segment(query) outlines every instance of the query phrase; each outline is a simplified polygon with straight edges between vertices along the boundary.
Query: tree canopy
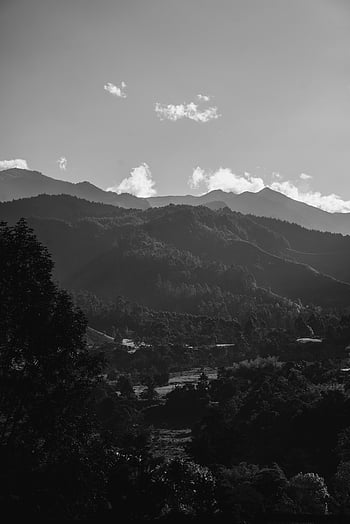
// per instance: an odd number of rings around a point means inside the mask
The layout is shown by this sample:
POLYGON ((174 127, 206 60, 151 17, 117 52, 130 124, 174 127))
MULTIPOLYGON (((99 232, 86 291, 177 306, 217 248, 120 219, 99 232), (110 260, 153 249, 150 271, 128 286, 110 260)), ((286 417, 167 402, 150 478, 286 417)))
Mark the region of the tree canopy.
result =
POLYGON ((80 496, 90 482, 79 483, 75 482, 83 473, 86 478, 96 474, 91 451, 94 445, 93 417, 89 408, 89 397, 98 380, 99 360, 88 355, 84 340, 86 321, 81 312, 74 307, 70 296, 53 282, 52 275, 53 264, 46 248, 42 246, 24 220, 20 220, 14 227, 0 224, 0 378, 0 448, 2 489, 0 493, 3 507, 18 512, 36 508, 38 515, 58 514, 64 517, 74 517, 78 510, 80 496))

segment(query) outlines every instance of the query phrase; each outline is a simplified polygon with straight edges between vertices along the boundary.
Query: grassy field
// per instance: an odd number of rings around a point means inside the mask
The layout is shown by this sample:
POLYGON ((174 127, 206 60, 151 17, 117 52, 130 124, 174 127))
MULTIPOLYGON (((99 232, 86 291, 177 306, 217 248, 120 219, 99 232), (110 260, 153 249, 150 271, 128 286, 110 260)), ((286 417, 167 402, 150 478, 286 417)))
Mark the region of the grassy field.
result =
POLYGON ((153 433, 152 442, 152 452, 155 457, 165 457, 170 459, 177 458, 188 458, 185 447, 191 440, 191 428, 185 428, 183 429, 155 429, 153 433))

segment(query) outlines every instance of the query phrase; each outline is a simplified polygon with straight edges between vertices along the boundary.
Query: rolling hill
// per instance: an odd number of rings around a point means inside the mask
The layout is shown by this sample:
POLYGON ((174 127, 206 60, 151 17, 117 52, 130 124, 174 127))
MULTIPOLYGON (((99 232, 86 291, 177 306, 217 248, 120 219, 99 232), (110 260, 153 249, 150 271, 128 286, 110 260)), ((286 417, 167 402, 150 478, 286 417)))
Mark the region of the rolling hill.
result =
POLYGON ((329 254, 340 253, 346 258, 350 252, 350 237, 309 231, 298 226, 271 219, 259 219, 234 212, 228 209, 211 210, 202 206, 170 206, 144 210, 129 210, 93 203, 72 197, 43 195, 38 197, 0 204, 0 219, 12 223, 22 216, 27 217, 39 238, 51 252, 56 265, 55 274, 60 283, 70 289, 86 290, 105 299, 113 299, 120 295, 153 308, 173 311, 224 316, 238 316, 244 306, 265 308, 265 316, 270 307, 298 307, 299 303, 343 308, 350 305, 350 270, 343 266, 342 279, 336 277, 337 259, 327 272, 322 271, 320 254, 327 249, 329 254), (303 260, 303 252, 299 249, 305 244, 310 246, 309 260, 303 260))

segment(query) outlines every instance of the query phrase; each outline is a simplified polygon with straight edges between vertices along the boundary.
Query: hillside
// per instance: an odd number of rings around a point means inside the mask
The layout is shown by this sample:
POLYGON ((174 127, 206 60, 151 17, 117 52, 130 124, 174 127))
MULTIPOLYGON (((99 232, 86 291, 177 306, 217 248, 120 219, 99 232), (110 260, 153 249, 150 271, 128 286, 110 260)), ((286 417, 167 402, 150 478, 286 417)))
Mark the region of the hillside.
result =
MULTIPOLYGON (((143 211, 121 209, 95 204, 65 196, 42 196, 34 198, 0 204, 0 219, 13 222, 22 216, 32 217, 28 220, 40 239, 54 255, 56 277, 69 289, 83 289, 106 299, 112 299, 119 295, 123 295, 135 301, 154 308, 199 314, 237 316, 242 309, 249 306, 265 308, 265 316, 269 319, 269 308, 276 309, 278 304, 293 308, 292 302, 301 300, 302 303, 334 307, 347 307, 350 303, 350 275, 348 270, 342 281, 325 274, 317 268, 303 262, 294 240, 278 221, 272 221, 270 225, 227 209, 211 210, 205 207, 171 206, 143 211)), ((333 243, 333 250, 350 251, 348 239, 338 235, 324 234, 324 238, 333 243)), ((314 233, 303 230, 305 235, 309 235, 311 247, 314 233)), ((299 226, 290 226, 292 232, 299 226)))
POLYGON ((312 266, 321 272, 328 274, 340 280, 350 281, 350 236, 344 236, 340 234, 330 233, 310 230, 289 222, 262 217, 251 217, 254 221, 281 235, 288 240, 290 247, 285 252, 285 256, 312 266))
POLYGON ((86 217, 111 217, 123 215, 123 208, 112 205, 97 203, 73 196, 67 195, 52 195, 42 194, 31 198, 23 198, 7 202, 0 203, 0 220, 4 220, 10 223, 16 222, 21 217, 34 217, 53 218, 65 220, 75 220, 86 217))

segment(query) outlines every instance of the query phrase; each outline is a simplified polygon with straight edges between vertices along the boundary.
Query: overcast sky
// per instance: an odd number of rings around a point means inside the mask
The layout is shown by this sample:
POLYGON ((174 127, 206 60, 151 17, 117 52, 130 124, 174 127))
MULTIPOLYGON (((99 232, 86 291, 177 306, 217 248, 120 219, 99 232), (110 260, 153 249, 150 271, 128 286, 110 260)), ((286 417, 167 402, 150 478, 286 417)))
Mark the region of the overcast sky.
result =
POLYGON ((198 194, 210 189, 256 190, 267 184, 285 192, 297 191, 297 196, 308 195, 320 206, 321 199, 335 193, 350 206, 350 0, 0 0, 0 161, 22 159, 30 167, 53 177, 73 181, 88 180, 101 187, 147 194, 198 194))

